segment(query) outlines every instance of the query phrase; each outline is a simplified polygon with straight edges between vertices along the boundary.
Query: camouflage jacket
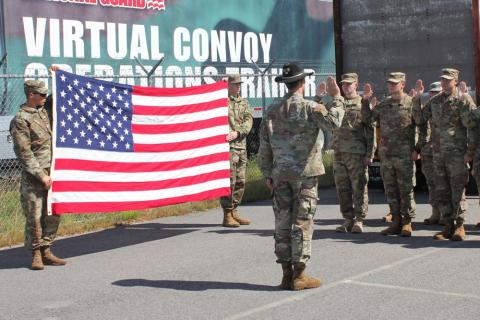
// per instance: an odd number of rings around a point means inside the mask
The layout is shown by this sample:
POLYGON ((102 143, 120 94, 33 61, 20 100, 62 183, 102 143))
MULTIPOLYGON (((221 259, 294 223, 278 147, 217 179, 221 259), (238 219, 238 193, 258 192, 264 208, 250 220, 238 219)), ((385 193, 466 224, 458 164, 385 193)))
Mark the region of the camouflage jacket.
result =
MULTIPOLYGON (((421 117, 422 97, 416 97, 412 99, 413 103, 413 111, 415 120, 418 125, 419 123, 419 130, 417 130, 418 136, 418 140, 421 143, 418 145, 420 152, 422 156, 433 156, 432 145, 432 132, 431 128, 430 121, 422 122, 421 118, 419 120, 418 114, 421 117)), ((431 98, 429 98, 424 102, 426 103, 431 98)))
POLYGON ((435 152, 443 152, 448 153, 452 152, 463 155, 474 156, 476 147, 477 135, 476 121, 474 120, 475 104, 469 95, 460 94, 456 89, 452 94, 448 95, 443 92, 433 97, 423 107, 419 102, 415 107, 415 113, 417 121, 423 125, 430 124, 431 130, 431 149, 435 152))
POLYGON ((280 100, 269 107, 262 122, 260 134, 260 145, 257 162, 262 172, 265 177, 280 181, 296 180, 308 177, 318 176, 324 173, 321 151, 317 142, 318 133, 320 129, 330 130, 339 127, 341 118, 344 112, 343 107, 343 97, 335 98, 328 106, 304 99, 303 95, 296 93, 288 93, 280 100))
POLYGON ((362 106, 362 97, 358 96, 352 99, 344 99, 345 114, 342 120, 340 127, 333 130, 333 141, 332 146, 335 152, 341 152, 359 154, 363 155, 368 158, 373 158, 374 154, 374 146, 375 139, 374 128, 370 121, 365 116, 366 112, 361 110, 364 108, 369 108, 369 106, 364 104, 362 106))
MULTIPOLYGON (((419 151, 424 142, 419 141, 416 145, 416 131, 417 127, 413 111, 413 102, 411 97, 406 94, 399 100, 389 96, 370 111, 369 121, 379 127, 381 131, 378 148, 380 158, 387 156, 394 156, 411 157, 412 152, 415 150, 419 151)), ((426 137, 423 133, 421 136, 426 137)))
POLYGON ((17 114, 12 120, 10 124, 10 133, 13 139, 14 145, 14 150, 17 157, 21 163, 24 171, 40 179, 46 175, 45 169, 50 167, 51 163, 52 147, 52 133, 49 118, 47 112, 43 107, 39 108, 33 108, 23 104, 17 114))
POLYGON ((246 137, 250 131, 252 127, 253 123, 253 119, 248 100, 241 97, 230 96, 229 99, 228 113, 229 123, 229 128, 230 132, 234 131, 238 132, 238 137, 234 140, 230 141, 230 148, 241 149, 246 149, 246 137))

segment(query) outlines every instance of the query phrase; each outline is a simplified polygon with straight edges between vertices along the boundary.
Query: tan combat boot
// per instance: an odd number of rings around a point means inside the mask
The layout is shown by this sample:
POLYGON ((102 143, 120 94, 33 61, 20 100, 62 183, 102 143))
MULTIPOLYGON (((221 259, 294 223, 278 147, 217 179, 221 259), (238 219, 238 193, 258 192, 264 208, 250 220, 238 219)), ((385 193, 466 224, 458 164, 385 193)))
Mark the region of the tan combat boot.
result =
POLYGON ((356 218, 352 227, 351 230, 352 233, 363 233, 363 219, 359 218, 356 218))
POLYGON ((281 283, 279 287, 282 289, 287 290, 291 290, 292 288, 293 273, 293 269, 291 263, 282 263, 282 266, 283 274, 281 283))
POLYGON ((455 228, 454 233, 450 239, 452 241, 464 241, 466 236, 464 227, 463 222, 457 222, 455 228))
POLYGON ((42 270, 44 269, 44 265, 42 261, 42 258, 40 249, 34 249, 32 252, 32 260, 31 269, 34 270, 42 270))
POLYGON ((434 225, 439 224, 441 216, 438 208, 432 206, 432 212, 430 217, 425 219, 424 220, 424 224, 427 225, 434 225))
POLYGON ((42 255, 42 259, 43 263, 47 265, 62 266, 66 264, 67 263, 66 260, 62 259, 57 257, 51 252, 50 247, 42 247, 41 250, 42 255))
POLYGON ((398 235, 401 233, 402 229, 402 220, 400 215, 392 215, 392 221, 391 225, 387 228, 381 231, 381 234, 384 235, 398 235))
POLYGON ((223 226, 225 227, 236 228, 240 226, 240 225, 233 217, 232 210, 228 209, 223 209, 224 213, 223 226))
POLYGON ((442 231, 435 234, 434 237, 435 240, 443 240, 450 239, 453 235, 455 230, 454 229, 454 225, 452 220, 450 219, 445 219, 445 223, 444 227, 442 231))
POLYGON ((400 235, 403 237, 411 237, 412 231, 411 217, 404 216, 402 220, 402 227, 400 235))
POLYGON ((392 222, 392 215, 390 212, 388 213, 383 217, 382 216, 382 221, 387 222, 387 223, 392 222))
POLYGON ((354 224, 354 223, 353 219, 345 219, 344 223, 335 229, 336 232, 342 233, 346 233, 351 231, 354 224))
POLYGON ((299 290, 309 289, 314 288, 321 286, 321 282, 320 279, 313 278, 308 276, 304 273, 304 271, 306 267, 304 263, 296 263, 295 265, 294 263, 293 280, 292 289, 296 291, 299 290))
POLYGON ((232 214, 233 218, 241 225, 250 225, 251 221, 245 218, 240 217, 239 213, 237 209, 233 209, 232 214))

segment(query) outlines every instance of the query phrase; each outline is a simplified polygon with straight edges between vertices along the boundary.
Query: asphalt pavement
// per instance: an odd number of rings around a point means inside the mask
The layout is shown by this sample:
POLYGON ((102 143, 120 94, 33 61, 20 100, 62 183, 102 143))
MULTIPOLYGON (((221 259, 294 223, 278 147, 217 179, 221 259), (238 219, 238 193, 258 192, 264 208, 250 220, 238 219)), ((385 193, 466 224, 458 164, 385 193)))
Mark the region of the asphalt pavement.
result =
POLYGON ((273 217, 270 200, 242 206, 242 213, 253 221, 252 225, 234 229, 221 228, 221 210, 217 209, 176 217, 170 217, 57 240, 53 252, 69 260, 66 267, 48 267, 42 271, 32 271, 27 268, 30 262, 29 253, 21 247, 0 250, 0 319, 304 319, 474 319, 480 314, 480 231, 473 226, 480 220, 479 198, 469 198, 469 212, 467 216, 467 240, 463 242, 434 241, 432 236, 440 227, 424 226, 422 221, 431 213, 424 193, 417 194, 417 217, 414 221, 414 237, 382 236, 379 231, 386 226, 380 219, 388 210, 382 190, 371 190, 369 211, 364 234, 340 234, 333 231, 342 221, 334 189, 322 189, 316 216, 312 256, 306 272, 322 279, 322 288, 296 292, 279 290, 281 267, 274 262, 273 217))

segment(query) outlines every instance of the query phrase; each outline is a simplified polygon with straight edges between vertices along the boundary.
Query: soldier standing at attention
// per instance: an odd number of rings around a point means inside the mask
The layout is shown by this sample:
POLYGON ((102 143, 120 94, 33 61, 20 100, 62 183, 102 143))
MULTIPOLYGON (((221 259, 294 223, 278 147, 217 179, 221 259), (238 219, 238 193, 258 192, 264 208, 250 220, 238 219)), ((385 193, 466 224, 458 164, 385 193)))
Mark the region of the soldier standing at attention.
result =
POLYGON ((345 113, 340 128, 334 129, 333 138, 334 159, 333 163, 334 177, 342 215, 345 220, 343 224, 335 229, 339 232, 363 233, 363 221, 366 216, 368 208, 368 191, 367 187, 368 177, 368 165, 371 164, 374 154, 374 140, 375 138, 373 126, 364 117, 365 112, 362 112, 362 97, 358 95, 357 91, 358 83, 358 75, 355 73, 347 73, 342 75, 341 85, 345 98, 345 113))
POLYGON ((223 226, 236 228, 242 225, 249 225, 250 221, 240 216, 237 208, 241 201, 245 190, 245 179, 247 158, 246 145, 246 138, 252 127, 253 119, 248 101, 240 96, 241 83, 242 83, 240 75, 230 75, 228 78, 228 87, 229 103, 228 107, 229 129, 229 133, 226 137, 226 141, 230 142, 230 175, 231 195, 219 198, 224 213, 223 226))
MULTIPOLYGON (((410 238, 412 231, 411 222, 415 215, 415 204, 413 192, 415 181, 415 172, 414 161, 419 158, 420 144, 415 145, 416 127, 412 110, 412 98, 404 92, 405 82, 405 74, 400 72, 392 72, 387 81, 389 96, 370 111, 371 119, 381 130, 381 137, 379 142, 378 149, 381 165, 381 174, 387 199, 392 215, 392 222, 390 226, 382 231, 383 235, 399 235, 410 238)), ((364 104, 369 103, 365 99, 364 104)))
POLYGON ((464 220, 467 207, 465 195, 465 187, 468 181, 468 164, 473 158, 476 146, 475 140, 476 136, 475 122, 472 115, 476 107, 471 97, 467 94, 459 92, 457 88, 459 71, 451 68, 442 69, 441 82, 442 92, 431 99, 419 112, 415 112, 419 115, 419 121, 429 122, 432 129, 432 145, 434 169, 435 203, 439 210, 445 224, 442 232, 435 234, 434 238, 438 240, 449 239, 453 241, 461 241, 465 240, 464 220))
POLYGON ((52 134, 50 121, 44 106, 48 90, 43 81, 29 80, 24 83, 24 90, 26 97, 26 101, 12 120, 10 126, 10 132, 13 139, 15 154, 22 165, 21 188, 21 204, 26 217, 25 236, 25 247, 33 252, 31 268, 35 270, 44 270, 44 264, 55 265, 65 265, 66 261, 57 257, 51 252, 50 248, 56 236, 60 220, 58 215, 47 215, 47 194, 52 182, 50 175, 50 170, 52 151, 52 134))
MULTIPOLYGON (((432 208, 432 212, 429 218, 424 219, 424 224, 429 225, 442 224, 440 212, 435 204, 435 199, 434 195, 435 189, 434 177, 432 143, 432 129, 430 124, 428 121, 426 134, 427 134, 425 145, 421 149, 421 169, 425 177, 429 193, 429 203, 432 208)), ((412 96, 418 96, 418 98, 414 99, 414 103, 421 102, 420 97, 424 90, 423 84, 422 80, 417 80, 416 88, 412 90, 412 96)), ((442 89, 440 82, 435 82, 430 84, 429 89, 429 99, 440 93, 442 89)))
POLYGON ((260 148, 258 154, 258 164, 266 180, 266 184, 273 191, 273 208, 275 216, 275 253, 277 257, 277 262, 282 265, 283 275, 280 287, 284 289, 301 290, 320 286, 320 280, 307 276, 304 272, 307 262, 311 255, 311 243, 313 231, 313 218, 315 213, 318 193, 318 176, 324 174, 321 151, 318 147, 317 137, 321 129, 330 130, 339 126, 340 120, 343 115, 343 99, 340 94, 340 90, 331 76, 327 81, 327 93, 334 97, 328 106, 304 99, 305 77, 313 73, 305 73, 303 67, 294 62, 283 65, 282 75, 276 77, 274 81, 283 83, 287 86, 288 92, 284 97, 269 107, 263 120, 260 135, 260 148))

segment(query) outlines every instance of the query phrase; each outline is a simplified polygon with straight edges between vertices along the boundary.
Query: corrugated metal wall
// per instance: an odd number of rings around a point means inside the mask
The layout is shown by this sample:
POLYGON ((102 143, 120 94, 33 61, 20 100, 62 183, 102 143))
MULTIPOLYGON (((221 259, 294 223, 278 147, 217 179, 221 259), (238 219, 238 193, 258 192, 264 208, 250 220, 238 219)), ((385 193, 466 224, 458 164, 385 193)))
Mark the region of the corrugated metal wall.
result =
POLYGON ((375 92, 384 94, 386 90, 385 80, 389 72, 400 71, 407 73, 407 88, 413 87, 417 78, 422 78, 427 84, 434 81, 438 81, 441 68, 446 67, 454 67, 461 71, 460 77, 471 87, 475 87, 474 55, 472 9, 472 0, 364 0, 360 1, 348 0, 341 0, 340 5, 342 30, 343 72, 357 72, 360 77, 360 84, 367 82, 372 83, 375 92))

